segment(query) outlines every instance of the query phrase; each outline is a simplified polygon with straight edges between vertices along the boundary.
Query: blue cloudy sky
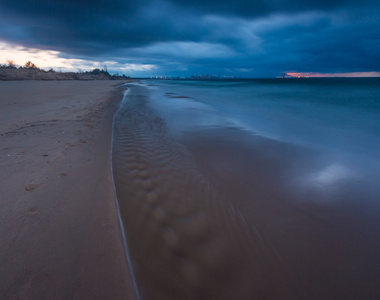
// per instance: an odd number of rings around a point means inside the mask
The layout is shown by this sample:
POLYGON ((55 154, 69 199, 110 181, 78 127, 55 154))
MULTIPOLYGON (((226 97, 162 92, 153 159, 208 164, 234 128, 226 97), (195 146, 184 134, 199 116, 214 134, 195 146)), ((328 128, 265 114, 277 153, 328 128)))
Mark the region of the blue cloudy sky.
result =
POLYGON ((0 64, 11 58, 18 64, 23 64, 27 58, 44 68, 51 67, 76 70, 107 66, 109 70, 137 77, 148 76, 189 76, 193 74, 236 75, 244 77, 276 77, 284 72, 330 74, 361 72, 380 72, 380 0, 232 0, 133 0, 33 0, 1 0, 0 5, 0 64))

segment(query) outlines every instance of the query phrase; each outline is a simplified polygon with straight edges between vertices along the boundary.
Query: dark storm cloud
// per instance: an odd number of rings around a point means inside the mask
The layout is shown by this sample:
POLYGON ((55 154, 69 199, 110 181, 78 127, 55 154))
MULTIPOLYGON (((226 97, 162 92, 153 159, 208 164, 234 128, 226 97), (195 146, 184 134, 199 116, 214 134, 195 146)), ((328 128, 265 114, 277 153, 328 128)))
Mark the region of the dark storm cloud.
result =
POLYGON ((280 70, 316 70, 320 71, 341 70, 380 70, 379 57, 380 49, 379 2, 372 0, 321 0, 302 1, 298 0, 262 0, 258 1, 236 0, 203 1, 199 0, 156 0, 140 1, 112 0, 108 1, 92 0, 77 1, 5 0, 0 2, 0 40, 37 48, 58 50, 73 56, 96 59, 110 59, 122 62, 147 63, 155 64, 168 71, 199 69, 217 70, 222 68, 233 71, 274 74, 280 70))
POLYGON ((78 2, 68 1, 33 1, 16 0, 0 3, 0 14, 1 20, 0 37, 9 41, 22 42, 27 45, 50 46, 55 45, 60 50, 82 54, 90 52, 94 53, 107 51, 114 48, 140 46, 160 41, 177 40, 196 40, 200 32, 200 26, 192 24, 193 20, 186 25, 187 15, 179 16, 172 5, 151 1, 104 1, 82 1, 78 2))
MULTIPOLYGON (((301 0, 261 0, 257 1, 245 0, 239 0, 235 1, 227 0, 211 1, 195 0, 191 1, 187 0, 177 0, 172 2, 188 8, 192 8, 203 12, 203 13, 235 15, 247 17, 267 15, 276 12, 291 13, 312 10, 329 10, 344 5, 357 3, 357 0, 311 0, 307 1, 301 0)), ((371 3, 376 3, 376 1, 370 0, 364 0, 364 2, 371 3)))
MULTIPOLYGON (((348 1, 340 0, 329 1, 325 0, 302 1, 298 0, 269 0, 253 1, 243 0, 233 1, 227 0, 211 1, 189 0, 165 1, 130 1, 120 0, 102 1, 98 0, 66 1, 60 0, 56 1, 38 0, 34 1, 26 0, 4 0, 0 4, 2 19, 8 19, 2 28, 12 26, 12 19, 16 20, 19 29, 23 29, 22 36, 24 42, 29 44, 38 43, 47 44, 47 46, 56 45, 65 51, 69 50, 87 53, 88 51, 101 52, 113 47, 129 47, 149 44, 160 41, 179 40, 200 40, 209 30, 201 25, 199 17, 209 14, 223 14, 247 17, 255 17, 277 12, 293 12, 305 10, 328 9, 333 8, 348 1)), ((17 38, 14 32, 9 33, 5 30, 1 30, 2 35, 9 40, 17 38)))

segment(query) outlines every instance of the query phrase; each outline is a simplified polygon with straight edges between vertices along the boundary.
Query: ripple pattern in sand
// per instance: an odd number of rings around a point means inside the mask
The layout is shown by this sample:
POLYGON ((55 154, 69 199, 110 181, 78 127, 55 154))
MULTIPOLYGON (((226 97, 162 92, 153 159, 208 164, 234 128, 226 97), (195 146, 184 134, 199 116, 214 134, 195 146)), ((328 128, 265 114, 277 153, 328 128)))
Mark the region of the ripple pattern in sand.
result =
MULTIPOLYGON (((165 123, 148 105, 146 92, 141 88, 134 88, 116 117, 114 128, 113 168, 118 201, 127 236, 127 241, 137 282, 142 299, 235 299, 251 299, 251 295, 260 295, 260 290, 270 289, 262 274, 266 262, 264 258, 253 259, 255 253, 263 252, 264 242, 259 237, 252 226, 230 205, 223 202, 212 187, 198 170, 191 156, 184 147, 168 135, 165 123), (257 237, 254 241, 251 236, 257 237)), ((266 265, 268 273, 271 267, 266 265)))

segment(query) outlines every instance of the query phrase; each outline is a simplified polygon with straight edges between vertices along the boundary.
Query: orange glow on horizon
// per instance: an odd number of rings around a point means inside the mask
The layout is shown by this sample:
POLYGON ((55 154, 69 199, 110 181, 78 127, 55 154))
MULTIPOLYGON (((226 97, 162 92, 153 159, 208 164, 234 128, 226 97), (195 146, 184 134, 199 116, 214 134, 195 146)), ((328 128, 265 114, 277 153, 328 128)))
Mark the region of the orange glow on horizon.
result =
POLYGON ((357 72, 337 73, 324 73, 304 72, 287 72, 286 75, 297 78, 317 78, 338 77, 380 77, 380 72, 376 72, 374 71, 372 72, 357 72))

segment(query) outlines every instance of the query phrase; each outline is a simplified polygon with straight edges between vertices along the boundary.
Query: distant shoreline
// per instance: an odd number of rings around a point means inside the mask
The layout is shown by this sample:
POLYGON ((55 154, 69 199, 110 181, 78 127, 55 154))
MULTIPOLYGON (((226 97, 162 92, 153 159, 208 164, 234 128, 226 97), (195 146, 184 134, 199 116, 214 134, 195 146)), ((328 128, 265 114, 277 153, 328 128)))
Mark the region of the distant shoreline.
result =
POLYGON ((130 79, 130 77, 125 75, 121 76, 115 75, 111 75, 107 73, 101 72, 99 74, 95 74, 91 72, 78 73, 74 72, 56 72, 52 70, 46 71, 41 69, 25 68, 0 68, 0 80, 3 81, 29 80, 44 80, 48 81, 63 80, 85 80, 83 81, 92 80, 123 80, 130 79))

